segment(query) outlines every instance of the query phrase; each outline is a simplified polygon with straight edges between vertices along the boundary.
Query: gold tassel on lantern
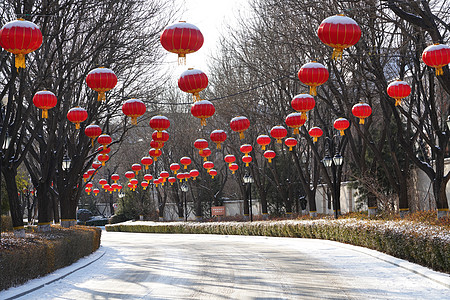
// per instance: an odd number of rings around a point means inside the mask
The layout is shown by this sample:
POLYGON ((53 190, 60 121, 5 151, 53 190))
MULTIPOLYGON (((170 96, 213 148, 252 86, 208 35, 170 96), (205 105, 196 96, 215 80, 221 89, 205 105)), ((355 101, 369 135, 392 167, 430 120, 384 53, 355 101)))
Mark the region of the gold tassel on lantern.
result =
POLYGON ((105 92, 98 92, 98 99, 96 100, 101 101, 106 101, 106 99, 105 92))
POLYGON ((277 143, 281 144, 282 142, 282 140, 281 139, 277 139, 277 143))
POLYGON ((132 115, 131 120, 132 125, 137 125, 137 117, 133 116, 132 115))
POLYGON ((216 143, 216 149, 221 149, 221 143, 216 143))
POLYGON ((48 110, 47 109, 43 109, 42 112, 42 118, 47 119, 48 117, 48 110))
POLYGON ((396 101, 395 102, 395 106, 401 105, 401 99, 395 99, 396 101))
POLYGON ((296 135, 300 134, 299 133, 299 128, 297 127, 293 129, 295 130, 292 132, 296 135))
POLYGON ((345 135, 344 130, 340 130, 340 135, 343 136, 345 135))
POLYGON ((241 140, 244 139, 245 135, 244 137, 244 132, 240 132, 239 135, 239 136, 241 140))
POLYGON ((334 48, 333 51, 332 58, 333 60, 340 59, 341 61, 343 54, 343 49, 339 48, 334 48))
POLYGON ((289 151, 292 151, 292 146, 289 146, 289 151))
POLYGON ((443 68, 441 67, 437 67, 435 72, 436 76, 444 75, 443 74, 443 68))
POLYGON ((365 122, 363 118, 361 118, 359 124, 365 124, 365 122))
POLYGON ((157 131, 157 138, 161 138, 162 136, 162 132, 161 131, 157 131))
POLYGON ((204 157, 204 161, 207 161, 207 157, 204 157))
POLYGON ((80 129, 80 123, 75 123, 75 127, 77 130, 80 129))
POLYGON ((316 86, 310 86, 310 95, 315 96, 317 96, 316 86))
POLYGON ((206 119, 205 118, 201 118, 201 126, 206 126, 206 119))
POLYGON ((15 66, 18 72, 20 67, 24 69, 26 68, 25 59, 25 55, 21 53, 15 55, 15 66))
POLYGON ((266 145, 262 145, 262 149, 263 151, 266 150, 266 145))
POLYGON ((313 141, 314 143, 317 142, 317 137, 313 137, 313 141))

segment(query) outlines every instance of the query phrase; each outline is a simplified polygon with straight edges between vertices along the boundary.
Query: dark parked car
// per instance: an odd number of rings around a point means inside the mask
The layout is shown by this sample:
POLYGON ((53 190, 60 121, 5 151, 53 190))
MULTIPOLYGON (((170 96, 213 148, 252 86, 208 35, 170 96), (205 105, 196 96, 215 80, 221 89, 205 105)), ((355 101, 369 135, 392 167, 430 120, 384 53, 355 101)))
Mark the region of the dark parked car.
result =
POLYGON ((79 209, 77 212, 77 223, 78 225, 97 226, 103 226, 107 224, 108 224, 108 219, 103 216, 94 216, 94 215, 90 210, 86 209, 79 209))

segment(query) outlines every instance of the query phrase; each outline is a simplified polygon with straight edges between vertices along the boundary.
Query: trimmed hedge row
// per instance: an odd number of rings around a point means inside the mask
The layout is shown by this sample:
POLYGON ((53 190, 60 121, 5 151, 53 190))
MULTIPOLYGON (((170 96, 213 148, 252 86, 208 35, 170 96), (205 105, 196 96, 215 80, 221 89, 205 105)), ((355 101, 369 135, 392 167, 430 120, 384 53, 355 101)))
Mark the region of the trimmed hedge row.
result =
POLYGON ((373 221, 349 219, 341 220, 323 220, 283 221, 272 222, 268 221, 254 222, 192 223, 175 222, 171 223, 137 222, 129 222, 106 226, 107 231, 155 233, 211 234, 236 235, 248 235, 326 239, 368 248, 372 249, 431 268, 435 270, 450 273, 450 231, 441 227, 402 221, 373 221))
POLYGON ((19 238, 13 237, 13 233, 3 234, 2 239, 2 248, 0 252, 0 290, 23 283, 31 279, 45 275, 65 266, 72 264, 80 258, 90 254, 98 249, 100 245, 101 229, 93 227, 75 226, 68 229, 57 226, 52 226, 52 230, 47 233, 26 233, 26 238, 19 238))

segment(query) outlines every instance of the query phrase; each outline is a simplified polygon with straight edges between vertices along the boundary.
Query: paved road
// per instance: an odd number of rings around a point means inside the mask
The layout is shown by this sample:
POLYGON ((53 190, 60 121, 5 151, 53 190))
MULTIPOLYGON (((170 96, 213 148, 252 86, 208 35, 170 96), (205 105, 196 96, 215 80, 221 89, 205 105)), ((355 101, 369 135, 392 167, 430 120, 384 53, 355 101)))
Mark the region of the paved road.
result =
MULTIPOLYGON (((23 297, 25 299, 450 299, 450 280, 443 285, 406 269, 376 258, 378 252, 368 252, 360 248, 327 241, 299 239, 235 236, 139 234, 127 233, 112 233, 104 232, 102 238, 102 249, 107 252, 102 258, 87 267, 56 282, 23 297)), ((406 266, 418 267, 407 262, 406 266)), ((444 276, 444 281, 450 278, 444 276)))

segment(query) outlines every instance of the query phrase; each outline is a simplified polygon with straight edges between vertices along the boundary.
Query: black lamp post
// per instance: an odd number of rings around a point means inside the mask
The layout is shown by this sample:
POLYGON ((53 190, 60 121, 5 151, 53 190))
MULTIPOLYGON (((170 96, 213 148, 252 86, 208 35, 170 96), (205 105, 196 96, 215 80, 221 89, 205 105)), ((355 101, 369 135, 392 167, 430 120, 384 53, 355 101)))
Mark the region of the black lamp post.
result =
POLYGON ((248 196, 249 206, 250 222, 254 221, 253 220, 252 211, 252 207, 251 190, 251 185, 254 181, 253 177, 249 174, 245 174, 243 178, 244 183, 247 184, 247 194, 248 196))
MULTIPOLYGON (((340 185, 338 185, 337 176, 337 168, 342 165, 344 160, 342 156, 342 155, 337 152, 336 153, 333 158, 327 153, 323 159, 322 161, 325 167, 327 168, 331 168, 331 170, 333 178, 332 186, 333 194, 333 204, 336 220, 338 217, 338 204, 340 200, 339 197, 340 194, 338 189, 340 189, 340 185)), ((329 152, 333 151, 336 145, 334 144, 333 139, 328 139, 329 145, 329 152)))
POLYGON ((188 187, 186 183, 184 183, 181 185, 181 189, 184 194, 184 210, 185 220, 187 223, 187 197, 188 187))

